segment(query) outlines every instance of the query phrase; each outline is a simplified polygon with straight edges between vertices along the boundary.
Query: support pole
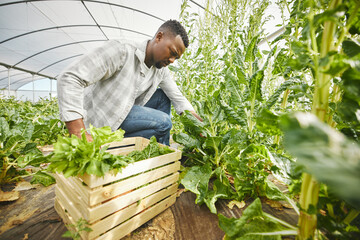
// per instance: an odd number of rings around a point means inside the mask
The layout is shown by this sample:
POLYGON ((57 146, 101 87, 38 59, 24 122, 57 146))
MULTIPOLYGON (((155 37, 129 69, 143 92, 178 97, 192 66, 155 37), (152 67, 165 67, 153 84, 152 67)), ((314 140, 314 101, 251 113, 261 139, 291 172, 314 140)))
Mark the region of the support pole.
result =
POLYGON ((11 83, 10 76, 10 72, 11 68, 8 68, 8 96, 10 99, 10 89, 11 83))
POLYGON ((34 80, 34 75, 32 75, 32 81, 33 85, 32 83, 33 87, 33 104, 35 101, 35 93, 34 80))
POLYGON ((52 97, 52 81, 54 80, 50 79, 50 100, 52 97))

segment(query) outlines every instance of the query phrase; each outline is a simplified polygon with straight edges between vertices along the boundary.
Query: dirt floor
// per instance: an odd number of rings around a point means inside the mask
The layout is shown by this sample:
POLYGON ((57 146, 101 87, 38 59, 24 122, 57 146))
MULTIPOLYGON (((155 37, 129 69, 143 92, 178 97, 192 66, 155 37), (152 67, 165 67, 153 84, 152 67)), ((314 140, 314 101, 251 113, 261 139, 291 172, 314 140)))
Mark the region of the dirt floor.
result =
MULTIPOLYGON (((20 197, 17 201, 0 203, 0 240, 24 240, 28 239, 35 240, 48 240, 65 239, 61 237, 67 230, 61 219, 56 212, 54 208, 54 197, 55 199, 54 185, 47 187, 37 185, 33 186, 24 181, 17 187, 20 192, 20 197)), ((195 200, 196 196, 190 192, 183 192, 183 189, 179 189, 179 196, 174 205, 151 220, 123 239, 130 240, 157 239, 212 240, 218 240, 223 238, 224 234, 218 225, 218 219, 216 215, 211 213, 205 205, 199 206, 195 204, 195 200)), ((263 210, 272 214, 292 224, 296 225, 297 214, 290 208, 286 208, 282 205, 275 205, 263 202, 263 210)), ((251 201, 250 199, 242 209, 235 207, 231 209, 227 206, 230 201, 220 200, 217 206, 220 213, 228 217, 240 217, 242 212, 251 201)))

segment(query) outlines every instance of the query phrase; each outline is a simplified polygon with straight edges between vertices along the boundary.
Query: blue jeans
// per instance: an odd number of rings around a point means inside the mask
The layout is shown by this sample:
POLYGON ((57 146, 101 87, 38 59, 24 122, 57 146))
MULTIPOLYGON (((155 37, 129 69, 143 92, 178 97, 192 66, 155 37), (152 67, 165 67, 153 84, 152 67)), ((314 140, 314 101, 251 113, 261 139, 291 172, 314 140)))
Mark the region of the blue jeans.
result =
POLYGON ((153 95, 148 102, 144 106, 134 105, 129 113, 123 122, 119 127, 125 131, 125 137, 134 137, 138 136, 143 137, 149 139, 153 136, 155 136, 158 142, 169 146, 170 132, 171 127, 172 129, 172 124, 170 115, 171 109, 171 103, 169 99, 161 89, 157 89, 153 95))

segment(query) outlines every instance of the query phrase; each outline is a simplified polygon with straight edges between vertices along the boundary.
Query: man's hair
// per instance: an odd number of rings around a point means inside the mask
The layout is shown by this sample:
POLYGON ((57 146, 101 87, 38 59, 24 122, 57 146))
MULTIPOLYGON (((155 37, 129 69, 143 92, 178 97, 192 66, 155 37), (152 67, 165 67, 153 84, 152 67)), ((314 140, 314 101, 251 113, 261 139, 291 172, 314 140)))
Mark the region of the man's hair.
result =
POLYGON ((165 22, 159 27, 158 31, 170 32, 174 34, 174 36, 180 35, 185 46, 187 48, 189 44, 189 41, 188 36, 185 29, 184 28, 178 21, 174 20, 169 20, 165 22))

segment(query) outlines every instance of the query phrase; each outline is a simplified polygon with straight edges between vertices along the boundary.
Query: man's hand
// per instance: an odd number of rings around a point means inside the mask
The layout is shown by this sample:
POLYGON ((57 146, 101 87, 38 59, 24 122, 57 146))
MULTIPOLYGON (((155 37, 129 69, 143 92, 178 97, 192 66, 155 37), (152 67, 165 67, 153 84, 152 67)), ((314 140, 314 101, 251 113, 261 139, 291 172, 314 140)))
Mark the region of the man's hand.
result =
MULTIPOLYGON (((192 111, 190 111, 191 114, 196 117, 199 121, 203 122, 203 120, 196 112, 192 111)), ((202 136, 204 135, 200 133, 201 138, 202 137, 206 137, 204 136, 202 136)))
POLYGON ((203 119, 194 111, 190 111, 192 115, 196 117, 199 121, 203 122, 203 119))
MULTIPOLYGON (((84 124, 83 119, 77 119, 72 121, 66 122, 65 123, 67 128, 70 135, 75 135, 79 138, 81 138, 81 129, 85 129, 85 125, 84 124)), ((88 133, 86 131, 86 138, 88 142, 92 142, 93 140, 92 136, 88 133)))

